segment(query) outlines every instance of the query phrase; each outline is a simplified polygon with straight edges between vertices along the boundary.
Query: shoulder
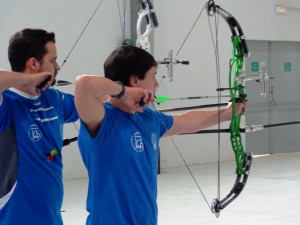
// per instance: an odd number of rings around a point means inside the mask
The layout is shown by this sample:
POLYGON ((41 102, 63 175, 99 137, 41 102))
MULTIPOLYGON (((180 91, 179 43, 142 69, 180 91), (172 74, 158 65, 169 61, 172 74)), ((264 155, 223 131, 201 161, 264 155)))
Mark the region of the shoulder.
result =
POLYGON ((54 88, 49 88, 47 89, 42 92, 42 96, 46 96, 48 98, 56 98, 60 100, 71 99, 73 100, 74 98, 74 96, 70 94, 62 92, 61 91, 54 88))
POLYGON ((19 96, 19 95, 12 91, 8 89, 6 90, 1 93, 2 97, 1 102, 2 104, 5 100, 5 102, 12 102, 10 101, 14 102, 19 99, 21 99, 23 98, 19 96))
POLYGON ((145 107, 144 109, 144 113, 147 114, 152 115, 157 117, 172 118, 173 118, 172 115, 166 114, 158 111, 154 109, 149 107, 145 107))
POLYGON ((148 107, 146 107, 143 114, 147 117, 152 121, 156 121, 161 124, 163 124, 164 128, 166 125, 169 129, 173 124, 174 120, 172 115, 163 113, 156 110, 152 108, 148 107))

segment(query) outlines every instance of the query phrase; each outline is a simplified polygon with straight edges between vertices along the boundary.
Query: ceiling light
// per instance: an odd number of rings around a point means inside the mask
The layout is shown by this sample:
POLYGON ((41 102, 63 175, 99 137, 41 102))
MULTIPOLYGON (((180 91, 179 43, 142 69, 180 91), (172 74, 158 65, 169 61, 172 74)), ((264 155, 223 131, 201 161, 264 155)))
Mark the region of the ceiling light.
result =
POLYGON ((277 5, 275 8, 275 12, 279 14, 286 14, 287 12, 287 7, 286 7, 282 5, 277 5))

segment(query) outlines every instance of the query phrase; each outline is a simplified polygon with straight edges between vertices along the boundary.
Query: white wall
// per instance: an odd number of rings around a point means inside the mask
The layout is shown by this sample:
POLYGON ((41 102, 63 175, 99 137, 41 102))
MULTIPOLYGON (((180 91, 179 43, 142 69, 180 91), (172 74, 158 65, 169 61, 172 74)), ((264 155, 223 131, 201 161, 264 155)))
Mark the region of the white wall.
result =
MULTIPOLYGON (((0 0, 0 60, 1 58, 0 68, 10 70, 9 63, 7 59, 7 50, 9 37, 15 32, 26 27, 35 28, 40 28, 55 32, 58 51, 58 62, 61 64, 66 57, 101 0, 62 0, 28 0, 24 1, 16 0, 0 0)), ((123 40, 117 0, 104 0, 102 4, 71 54, 67 62, 58 76, 58 79, 67 80, 73 82, 78 75, 83 73, 88 74, 103 74, 102 66, 105 59, 112 50, 121 44, 123 40)), ((64 176, 66 179, 71 178, 86 177, 86 171, 83 165, 76 141, 63 149, 64 167, 64 176)), ((65 131, 65 137, 72 137, 77 136, 77 131, 72 123, 66 126, 65 131)), ((127 5, 126 20, 127 31, 130 31, 129 13, 130 5, 128 1, 127 5)), ((72 85, 57 88, 63 91, 70 93, 74 93, 74 87, 72 85)), ((123 7, 123 1, 119 0, 120 6, 123 7)))
MULTIPOLYGON (((66 57, 92 14, 101 0, 63 0, 42 1, 34 0, 21 1, 17 0, 0 0, 0 56, 1 60, 0 67, 4 69, 10 69, 7 57, 7 49, 9 37, 16 31, 26 27, 41 28, 56 32, 59 61, 61 64, 66 57)), ((212 50, 212 42, 208 30, 207 20, 204 12, 202 16, 183 49, 178 56, 178 60, 190 60, 190 66, 177 65, 174 70, 174 81, 170 82, 166 79, 162 82, 158 95, 165 95, 173 97, 205 95, 215 95, 216 84, 215 65, 215 59, 212 50)), ((93 74, 103 74, 102 65, 109 52, 122 42, 122 35, 117 0, 104 0, 103 4, 98 11, 75 48, 60 74, 59 79, 74 81, 77 75, 82 73, 93 74)), ((215 2, 233 15, 240 23, 247 38, 251 40, 277 40, 300 41, 300 32, 297 25, 300 20, 300 12, 291 12, 284 16, 275 14, 275 5, 280 4, 296 7, 300 7, 300 2, 296 0, 277 1, 273 0, 220 0, 215 2)), ((158 61, 166 57, 168 50, 172 49, 176 52, 206 1, 200 0, 153 0, 154 6, 156 10, 160 25, 154 32, 154 55, 158 61)), ((190 136, 179 136, 174 138, 187 163, 210 162, 216 161, 217 135, 192 135, 190 136)), ((64 174, 66 179, 86 176, 76 143, 72 144, 64 148, 64 174)), ((228 61, 231 49, 230 38, 230 31, 224 21, 220 20, 219 44, 222 82, 226 87, 228 61)), ((161 164, 163 168, 176 166, 184 164, 176 151, 171 139, 167 139, 162 142, 161 164)), ((222 160, 232 160, 232 154, 228 135, 221 135, 222 160)), ((201 100, 192 102, 175 102, 167 105, 165 107, 183 105, 206 104, 216 100, 201 100)), ((72 137, 77 135, 76 128, 71 124, 66 126, 65 137, 72 137)), ((65 92, 73 93, 73 85, 58 88, 65 92)), ((127 31, 130 31, 129 12, 129 2, 127 8, 127 31)), ((159 71, 158 78, 164 73, 165 68, 161 67, 159 71)), ((119 0, 122 7, 123 1, 119 0)), ((229 125, 224 123, 224 127, 229 125)))
MULTIPOLYGON (((177 58, 179 60, 190 60, 190 66, 176 65, 174 69, 174 81, 170 82, 166 78, 162 83, 157 94, 173 97, 211 95, 216 95, 216 80, 215 57, 213 51, 211 38, 207 18, 205 10, 177 58)), ((294 0, 216 0, 215 3, 233 15, 239 22, 247 39, 252 40, 273 40, 296 41, 300 41, 300 30, 298 29, 300 18, 300 12, 289 12, 285 15, 279 15, 275 13, 275 5, 282 5, 300 8, 300 1, 294 0)), ((194 22, 207 1, 201 0, 153 0, 160 25, 154 32, 154 55, 159 61, 167 57, 170 49, 176 53, 194 22)), ((207 163, 216 161, 218 136, 207 134, 205 135, 193 135, 174 138, 176 144, 183 155, 187 163, 207 163)), ((220 65, 222 81, 222 86, 227 87, 228 60, 231 54, 231 44, 230 40, 231 34, 228 26, 220 17, 219 28, 219 39, 220 65)), ((169 138, 161 142, 161 167, 170 167, 183 165, 183 161, 177 152, 175 146, 169 138)), ((233 156, 229 140, 229 136, 221 134, 221 160, 233 160, 233 156)), ((195 102, 187 101, 178 101, 165 105, 165 107, 177 106, 200 105, 218 101, 216 100, 200 100, 195 102)), ((160 75, 164 74, 165 68, 161 66, 160 75)), ((222 127, 228 127, 227 123, 222 127)))

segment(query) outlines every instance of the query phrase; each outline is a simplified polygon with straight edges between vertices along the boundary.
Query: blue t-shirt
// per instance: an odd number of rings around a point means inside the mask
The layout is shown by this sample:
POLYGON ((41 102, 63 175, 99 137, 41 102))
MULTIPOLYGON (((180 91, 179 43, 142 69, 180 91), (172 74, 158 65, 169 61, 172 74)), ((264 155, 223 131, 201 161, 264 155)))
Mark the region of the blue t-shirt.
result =
POLYGON ((78 142, 84 163, 87 168, 89 177, 89 182, 87 204, 87 210, 89 213, 86 224, 89 225, 157 225, 157 168, 159 149, 159 140, 173 124, 173 120, 172 116, 155 111, 149 108, 145 108, 143 113, 130 114, 120 110, 107 102, 104 103, 105 109, 105 115, 96 137, 92 139, 82 122, 80 127, 78 142))
MULTIPOLYGON (((62 204, 63 194, 62 171, 62 162, 61 155, 63 131, 63 124, 69 122, 74 122, 79 118, 74 103, 74 96, 66 94, 52 88, 49 88, 41 93, 41 96, 31 96, 12 88, 2 93, 2 101, 0 107, 0 134, 13 125, 15 128, 16 141, 18 152, 18 170, 16 183, 8 193, 0 198, 0 224, 3 225, 59 225, 63 224, 60 212, 62 204)), ((10 147, 8 144, 7 150, 8 152, 10 147)))

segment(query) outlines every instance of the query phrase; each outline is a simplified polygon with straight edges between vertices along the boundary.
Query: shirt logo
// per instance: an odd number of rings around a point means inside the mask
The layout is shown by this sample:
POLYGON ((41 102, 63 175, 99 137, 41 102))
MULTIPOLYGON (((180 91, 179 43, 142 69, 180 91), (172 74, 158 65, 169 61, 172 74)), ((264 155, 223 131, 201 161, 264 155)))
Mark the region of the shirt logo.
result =
POLYGON ((157 138, 155 133, 153 133, 155 132, 151 133, 151 137, 152 145, 155 152, 158 148, 157 139, 157 138))
POLYGON ((29 129, 28 130, 28 134, 32 141, 34 142, 38 142, 42 137, 42 133, 38 127, 37 125, 31 125, 29 129))
POLYGON ((144 146, 141 134, 139 132, 135 132, 131 137, 131 142, 132 146, 135 151, 140 152, 144 151, 144 146))

